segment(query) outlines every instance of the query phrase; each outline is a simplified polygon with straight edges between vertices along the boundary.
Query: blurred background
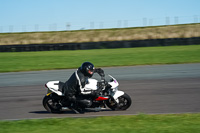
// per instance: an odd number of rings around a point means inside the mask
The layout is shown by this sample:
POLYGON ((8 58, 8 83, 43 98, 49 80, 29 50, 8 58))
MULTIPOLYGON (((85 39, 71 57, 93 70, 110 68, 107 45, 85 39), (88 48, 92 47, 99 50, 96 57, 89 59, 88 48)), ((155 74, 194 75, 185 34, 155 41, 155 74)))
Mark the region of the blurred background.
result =
MULTIPOLYGON (((19 119, 52 117, 52 115, 44 111, 41 100, 46 92, 43 85, 48 81, 57 80, 66 81, 74 71, 74 68, 78 68, 84 61, 89 61, 95 64, 95 67, 105 67, 105 73, 110 74, 120 80, 120 85, 130 96, 134 98, 134 107, 124 114, 143 113, 169 113, 192 112, 200 112, 199 103, 200 99, 199 95, 200 55, 200 0, 169 0, 165 1, 159 0, 67 0, 0 0, 0 87, 1 91, 0 96, 0 119, 19 119), (174 46, 172 47, 149 47, 151 46, 174 46), (22 52, 24 51, 43 51, 41 52, 22 52), (131 48, 133 47, 148 47, 146 48, 131 48), (165 64, 180 64, 178 65, 163 65, 165 64), (177 46, 179 45, 190 45, 188 46, 177 46), (8 72, 16 72, 18 73, 6 73, 8 72), (19 72, 20 71, 30 71, 28 72, 19 72)), ((35 132, 46 132, 42 126, 42 131, 36 125, 36 130, 31 130, 35 132)), ((0 131, 6 132, 11 128, 3 128, 9 126, 5 125, 0 131)), ((66 117, 67 114, 55 114, 55 117, 66 117)), ((29 130, 23 132, 30 132, 30 126, 25 127, 29 130)), ((14 126, 20 129, 24 129, 20 126, 14 126)), ((58 125, 54 125, 59 127, 54 130, 61 129, 58 125)), ((47 125, 46 129, 51 130, 47 125)), ((186 122, 184 125, 192 122, 186 122)), ((104 116, 107 112, 102 113, 104 116)), ((194 120, 195 116, 190 119, 194 120)), ((11 131, 19 132, 18 130, 11 131)), ((115 113, 109 112, 113 115, 115 113)))
MULTIPOLYGON (((60 0, 58 1, 54 0, 48 1, 50 0, 22 0, 18 1, 8 0, 7 1, 1 0, 0 11, 0 45, 10 45, 33 44, 55 44, 93 42, 116 41, 139 40, 153 39, 184 38, 194 38, 199 40, 200 34, 200 1, 196 0, 185 1, 177 0, 172 0, 164 1, 154 0, 150 1, 146 0, 126 0, 122 1, 108 0, 110 1, 103 0, 99 1, 85 0, 86 1, 76 0, 72 1, 66 0, 60 0)), ((76 49, 81 49, 79 44, 76 49)), ((7 50, 12 48, 3 48, 7 50)))
POLYGON ((123 1, 121 0, 117 1, 113 0, 106 1, 106 0, 97 1, 87 0, 83 1, 79 0, 69 1, 71 0, 60 0, 58 1, 54 0, 48 1, 50 0, 22 0, 18 1, 10 0, 0 0, 0 33, 25 32, 55 31, 87 30, 90 29, 103 29, 118 28, 139 27, 154 26, 167 25, 186 24, 191 23, 200 23, 200 8, 199 10, 200 1, 196 0, 188 0, 184 1, 178 0, 172 0, 164 1, 154 0, 150 1, 146 0, 127 0, 123 1))
POLYGON ((191 16, 172 16, 153 18, 146 18, 148 17, 130 19, 124 20, 113 20, 107 21, 103 20, 101 21, 91 21, 85 22, 81 20, 80 21, 58 22, 42 24, 41 23, 35 24, 25 24, 17 25, 13 23, 14 24, 4 25, 0 25, 0 33, 4 33, 23 32, 29 32, 58 31, 66 31, 81 30, 102 29, 121 28, 139 27, 158 26, 174 25, 181 24, 196 23, 200 23, 200 15, 193 15, 191 16))

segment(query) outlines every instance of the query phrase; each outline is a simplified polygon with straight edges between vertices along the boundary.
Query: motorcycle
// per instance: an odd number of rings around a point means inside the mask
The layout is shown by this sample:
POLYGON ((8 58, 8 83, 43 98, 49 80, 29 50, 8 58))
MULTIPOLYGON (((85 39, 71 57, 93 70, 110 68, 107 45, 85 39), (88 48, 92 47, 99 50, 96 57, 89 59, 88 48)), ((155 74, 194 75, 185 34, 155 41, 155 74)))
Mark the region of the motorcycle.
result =
MULTIPOLYGON (((108 75, 111 79, 107 82, 105 78, 100 80, 102 81, 99 81, 95 79, 88 79, 88 83, 85 86, 85 91, 89 91, 87 92, 93 91, 100 90, 98 96, 96 97, 89 97, 84 99, 90 100, 90 104, 86 107, 83 108, 88 109, 92 109, 100 111, 104 109, 108 109, 109 108, 112 110, 127 110, 131 105, 132 101, 129 95, 122 91, 118 90, 119 83, 118 82, 115 78, 110 75, 108 75)), ((74 103, 66 104, 66 105, 62 103, 65 99, 64 95, 62 92, 62 88, 64 84, 63 82, 57 81, 50 81, 45 84, 45 86, 47 89, 47 93, 43 99, 43 105, 45 109, 49 112, 54 113, 61 113, 67 110, 70 110, 73 104, 74 103)))

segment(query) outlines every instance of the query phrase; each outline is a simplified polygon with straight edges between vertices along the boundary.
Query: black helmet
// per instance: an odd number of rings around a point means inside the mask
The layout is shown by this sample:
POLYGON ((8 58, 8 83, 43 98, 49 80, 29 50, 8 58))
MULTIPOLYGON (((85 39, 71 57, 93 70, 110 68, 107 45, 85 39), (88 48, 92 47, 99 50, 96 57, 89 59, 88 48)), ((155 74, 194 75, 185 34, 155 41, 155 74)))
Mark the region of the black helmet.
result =
POLYGON ((80 69, 82 73, 86 76, 90 77, 91 78, 93 76, 94 72, 95 69, 93 64, 89 62, 85 62, 81 65, 80 69))

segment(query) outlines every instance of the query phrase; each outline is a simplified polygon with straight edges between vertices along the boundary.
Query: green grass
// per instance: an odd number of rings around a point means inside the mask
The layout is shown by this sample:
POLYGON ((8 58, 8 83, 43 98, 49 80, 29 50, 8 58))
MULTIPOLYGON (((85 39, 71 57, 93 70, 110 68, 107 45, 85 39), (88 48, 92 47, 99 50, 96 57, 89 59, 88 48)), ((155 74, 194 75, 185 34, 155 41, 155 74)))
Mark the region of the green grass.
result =
POLYGON ((110 116, 106 117, 86 118, 57 118, 51 119, 29 120, 7 121, 0 121, 0 132, 3 133, 47 133, 51 132, 60 133, 101 133, 103 132, 108 133, 198 133, 200 130, 200 114, 178 114, 156 115, 152 115, 138 114, 140 115, 124 116, 110 116))
POLYGON ((160 64, 170 64, 193 63, 200 63, 200 45, 191 45, 189 46, 180 46, 158 47, 134 48, 109 49, 87 50, 83 50, 69 51, 71 50, 63 51, 54 51, 32 52, 20 52, 0 53, 0 72, 24 71, 41 70, 61 69, 76 68, 80 66, 84 61, 89 61, 93 63, 97 67, 121 66, 145 65, 160 64))

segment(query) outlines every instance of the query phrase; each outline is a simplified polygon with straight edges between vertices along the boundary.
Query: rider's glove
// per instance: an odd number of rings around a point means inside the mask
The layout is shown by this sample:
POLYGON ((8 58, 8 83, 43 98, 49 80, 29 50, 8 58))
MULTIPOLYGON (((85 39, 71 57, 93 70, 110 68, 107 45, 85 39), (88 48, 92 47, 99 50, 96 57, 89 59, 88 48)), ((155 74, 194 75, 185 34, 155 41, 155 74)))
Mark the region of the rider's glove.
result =
POLYGON ((97 73, 102 77, 105 77, 104 71, 100 68, 96 68, 95 71, 97 73))

